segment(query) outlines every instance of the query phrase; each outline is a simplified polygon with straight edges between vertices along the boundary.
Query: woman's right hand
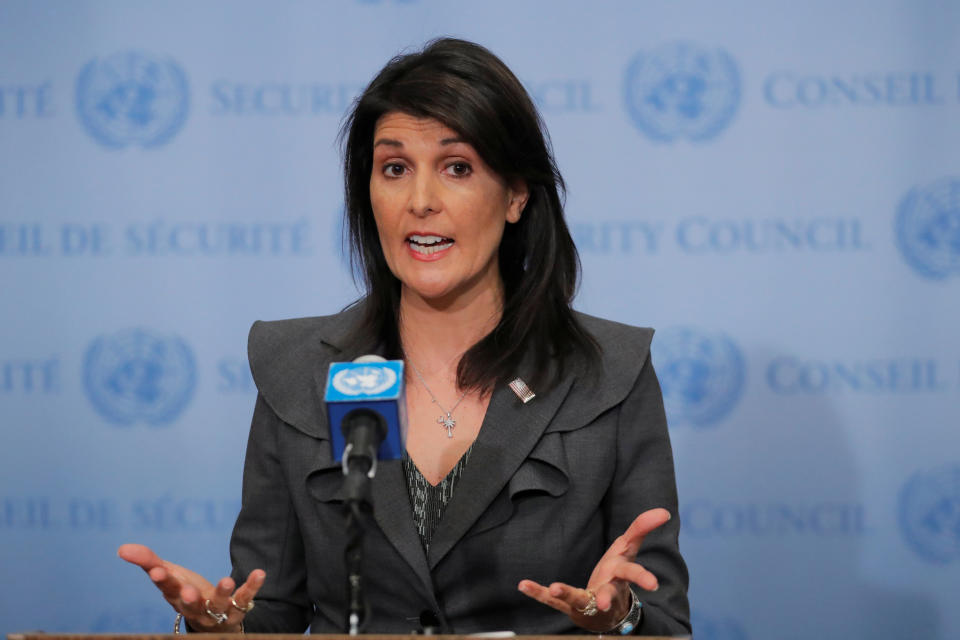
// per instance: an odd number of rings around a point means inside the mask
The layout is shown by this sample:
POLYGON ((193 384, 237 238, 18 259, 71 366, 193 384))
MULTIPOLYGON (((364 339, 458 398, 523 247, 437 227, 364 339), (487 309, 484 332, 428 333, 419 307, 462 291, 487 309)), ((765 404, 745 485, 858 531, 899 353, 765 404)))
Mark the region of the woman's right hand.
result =
POLYGON ((241 622, 252 606, 253 599, 265 580, 265 572, 259 569, 252 571, 244 584, 238 588, 230 577, 222 578, 215 586, 198 574, 183 567, 166 561, 157 556, 150 548, 137 544, 124 544, 118 548, 118 557, 144 569, 172 607, 185 618, 191 629, 196 631, 230 633, 241 631, 241 622), (226 613, 227 617, 222 623, 218 623, 213 614, 226 613))

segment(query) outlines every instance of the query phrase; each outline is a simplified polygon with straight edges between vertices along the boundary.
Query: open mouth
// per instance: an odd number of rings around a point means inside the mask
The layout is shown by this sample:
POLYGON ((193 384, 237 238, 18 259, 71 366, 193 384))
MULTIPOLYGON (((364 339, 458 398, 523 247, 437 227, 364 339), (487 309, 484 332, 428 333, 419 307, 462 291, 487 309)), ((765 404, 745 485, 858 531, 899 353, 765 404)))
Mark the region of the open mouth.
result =
POLYGON ((417 253, 423 255, 429 255, 450 248, 454 243, 453 239, 445 237, 433 235, 423 235, 413 234, 407 237, 407 242, 411 249, 417 253))

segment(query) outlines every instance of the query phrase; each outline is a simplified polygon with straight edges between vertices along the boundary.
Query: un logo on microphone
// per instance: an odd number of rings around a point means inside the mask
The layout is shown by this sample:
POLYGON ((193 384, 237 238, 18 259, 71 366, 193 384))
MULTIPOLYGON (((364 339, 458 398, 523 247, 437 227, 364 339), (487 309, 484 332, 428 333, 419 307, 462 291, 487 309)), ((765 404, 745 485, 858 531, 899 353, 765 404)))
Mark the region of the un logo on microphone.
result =
POLYGON ((100 143, 111 148, 123 148, 133 144, 148 148, 164 144, 178 132, 184 123, 188 112, 189 94, 186 76, 182 68, 172 60, 155 58, 139 52, 124 52, 102 59, 93 59, 84 66, 79 75, 76 86, 76 111, 81 122, 89 134, 100 143))
POLYGON ((657 332, 652 347, 652 356, 662 388, 666 411, 671 424, 688 423, 699 427, 712 425, 727 416, 739 400, 744 386, 745 372, 744 358, 736 344, 723 334, 708 334, 685 326, 657 332))
POLYGON ((192 398, 196 384, 196 366, 192 351, 182 339, 176 336, 161 336, 143 329, 131 329, 109 336, 100 336, 92 342, 85 355, 83 367, 84 387, 91 404, 107 421, 120 425, 129 425, 141 421, 151 426, 161 426, 169 424, 179 416, 192 398))
POLYGON ((932 563, 947 564, 960 558, 960 465, 955 464, 926 472, 918 472, 907 481, 901 491, 899 501, 899 518, 902 531, 909 546, 922 558, 932 563))
POLYGON ((895 220, 896 240, 901 253, 909 265, 921 275, 933 279, 943 279, 951 275, 960 275, 960 178, 944 178, 926 187, 917 187, 909 191, 900 203, 895 220))
POLYGON ((648 52, 641 52, 630 62, 625 75, 625 99, 627 110, 636 126, 651 139, 663 142, 671 142, 679 138, 695 141, 704 141, 716 136, 731 122, 739 106, 741 91, 740 76, 735 62, 724 50, 703 48, 690 43, 671 43, 648 52))
POLYGON ((335 373, 332 379, 332 385, 335 390, 347 396, 372 395, 380 394, 394 386, 398 379, 396 372, 389 368, 381 366, 355 366, 346 368, 335 373))

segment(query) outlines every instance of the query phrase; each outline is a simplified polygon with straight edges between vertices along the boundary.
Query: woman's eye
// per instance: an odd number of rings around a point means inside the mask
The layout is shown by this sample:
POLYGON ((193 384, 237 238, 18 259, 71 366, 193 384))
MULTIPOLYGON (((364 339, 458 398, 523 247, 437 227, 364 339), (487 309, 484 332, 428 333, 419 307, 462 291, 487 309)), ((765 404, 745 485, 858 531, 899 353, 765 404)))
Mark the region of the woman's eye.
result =
POLYGON ((469 163, 463 162, 453 162, 447 168, 447 172, 452 175, 458 177, 462 177, 471 174, 472 168, 469 163))
POLYGON ((388 177, 400 177, 405 173, 405 168, 403 165, 396 163, 390 163, 384 166, 384 174, 388 177))

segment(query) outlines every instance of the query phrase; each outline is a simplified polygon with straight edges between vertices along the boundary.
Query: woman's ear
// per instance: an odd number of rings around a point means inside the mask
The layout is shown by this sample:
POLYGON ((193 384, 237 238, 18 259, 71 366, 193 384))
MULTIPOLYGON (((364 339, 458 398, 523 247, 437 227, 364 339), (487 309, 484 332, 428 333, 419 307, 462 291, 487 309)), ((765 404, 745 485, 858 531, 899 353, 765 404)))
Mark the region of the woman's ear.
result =
POLYGON ((519 222, 529 197, 529 189, 525 181, 521 180, 517 180, 509 187, 509 200, 506 220, 511 223, 519 222))

